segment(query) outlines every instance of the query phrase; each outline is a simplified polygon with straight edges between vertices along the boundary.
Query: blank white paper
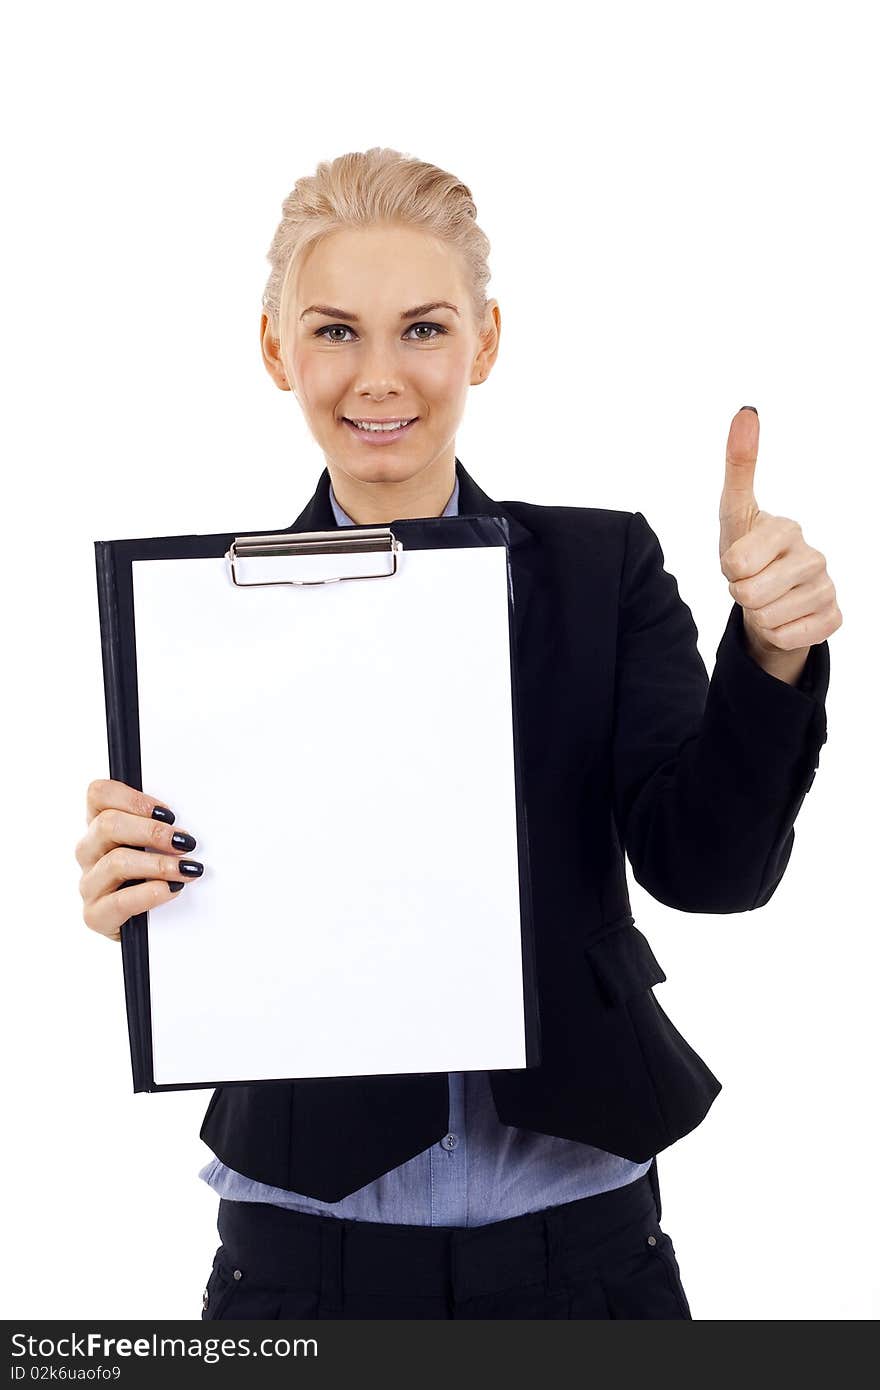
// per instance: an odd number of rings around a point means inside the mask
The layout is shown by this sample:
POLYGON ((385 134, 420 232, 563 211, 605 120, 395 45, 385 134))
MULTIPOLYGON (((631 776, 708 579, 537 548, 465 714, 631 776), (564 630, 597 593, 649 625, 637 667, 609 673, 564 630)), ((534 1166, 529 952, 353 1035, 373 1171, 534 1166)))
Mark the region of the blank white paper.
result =
MULTIPOLYGON (((525 1067, 525 1039, 506 558, 503 545, 401 552, 394 577, 310 586, 235 587, 223 558, 142 560, 132 562, 143 788, 174 809, 177 825, 195 834, 204 875, 148 917, 154 1079, 163 1084, 525 1067)), ((326 574, 326 556, 243 560, 240 577, 253 579, 326 574)), ((388 568, 390 556, 365 554, 333 558, 334 570, 388 568)))

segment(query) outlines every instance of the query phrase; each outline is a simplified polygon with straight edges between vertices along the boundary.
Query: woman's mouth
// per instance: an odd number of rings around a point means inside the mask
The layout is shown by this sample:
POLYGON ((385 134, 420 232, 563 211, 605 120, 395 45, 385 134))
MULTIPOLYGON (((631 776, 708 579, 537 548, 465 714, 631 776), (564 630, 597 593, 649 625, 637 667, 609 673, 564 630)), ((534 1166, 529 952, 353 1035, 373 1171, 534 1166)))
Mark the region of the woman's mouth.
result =
POLYGON ((357 423, 347 417, 343 417, 343 422, 360 441, 370 445, 382 445, 390 443, 404 437, 420 417, 413 417, 407 420, 403 416, 397 421, 382 422, 366 420, 357 423))

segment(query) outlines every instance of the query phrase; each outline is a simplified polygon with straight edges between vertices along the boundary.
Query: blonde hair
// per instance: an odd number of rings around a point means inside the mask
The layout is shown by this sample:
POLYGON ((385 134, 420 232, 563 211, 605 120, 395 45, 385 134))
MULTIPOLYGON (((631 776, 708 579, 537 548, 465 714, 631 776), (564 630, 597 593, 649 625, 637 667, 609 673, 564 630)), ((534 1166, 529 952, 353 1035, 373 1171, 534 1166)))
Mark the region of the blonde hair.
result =
POLYGON ((387 221, 422 228, 459 251, 471 300, 475 326, 481 323, 487 303, 489 239, 476 223, 476 207, 469 188, 453 174, 389 148, 375 146, 363 152, 350 152, 318 164, 314 174, 299 178, 282 204, 282 216, 266 256, 272 268, 261 300, 274 337, 278 340, 294 271, 306 252, 335 230, 346 227, 364 227, 387 221))

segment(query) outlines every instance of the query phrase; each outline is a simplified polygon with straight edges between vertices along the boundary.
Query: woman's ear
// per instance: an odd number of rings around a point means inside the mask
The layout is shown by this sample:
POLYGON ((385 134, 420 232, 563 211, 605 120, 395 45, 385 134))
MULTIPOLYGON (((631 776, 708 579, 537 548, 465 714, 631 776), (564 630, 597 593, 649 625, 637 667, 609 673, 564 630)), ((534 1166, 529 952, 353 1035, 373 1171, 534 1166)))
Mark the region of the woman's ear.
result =
POLYGON ((483 323, 479 333, 480 346, 474 362, 471 385, 484 381, 490 373, 497 357, 499 346, 501 321, 498 300, 492 299, 487 302, 483 323))
POLYGON ((261 315, 260 332, 261 353, 265 367, 280 390, 291 390, 280 354, 280 344, 271 327, 266 312, 261 315))

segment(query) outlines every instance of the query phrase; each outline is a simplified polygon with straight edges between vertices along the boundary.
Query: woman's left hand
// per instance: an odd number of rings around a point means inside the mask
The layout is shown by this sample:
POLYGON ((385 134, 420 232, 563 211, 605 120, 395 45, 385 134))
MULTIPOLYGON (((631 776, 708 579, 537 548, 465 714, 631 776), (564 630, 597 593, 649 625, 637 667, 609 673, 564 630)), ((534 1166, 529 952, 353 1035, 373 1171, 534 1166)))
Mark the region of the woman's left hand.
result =
POLYGON ((719 511, 720 529, 719 557, 722 571, 729 580, 729 592, 743 609, 744 632, 751 655, 767 671, 793 685, 799 678, 812 645, 820 643, 841 626, 843 620, 824 554, 807 544, 797 521, 759 510, 753 488, 759 437, 758 415, 752 408, 742 407, 731 423, 727 445, 725 479, 719 511))

